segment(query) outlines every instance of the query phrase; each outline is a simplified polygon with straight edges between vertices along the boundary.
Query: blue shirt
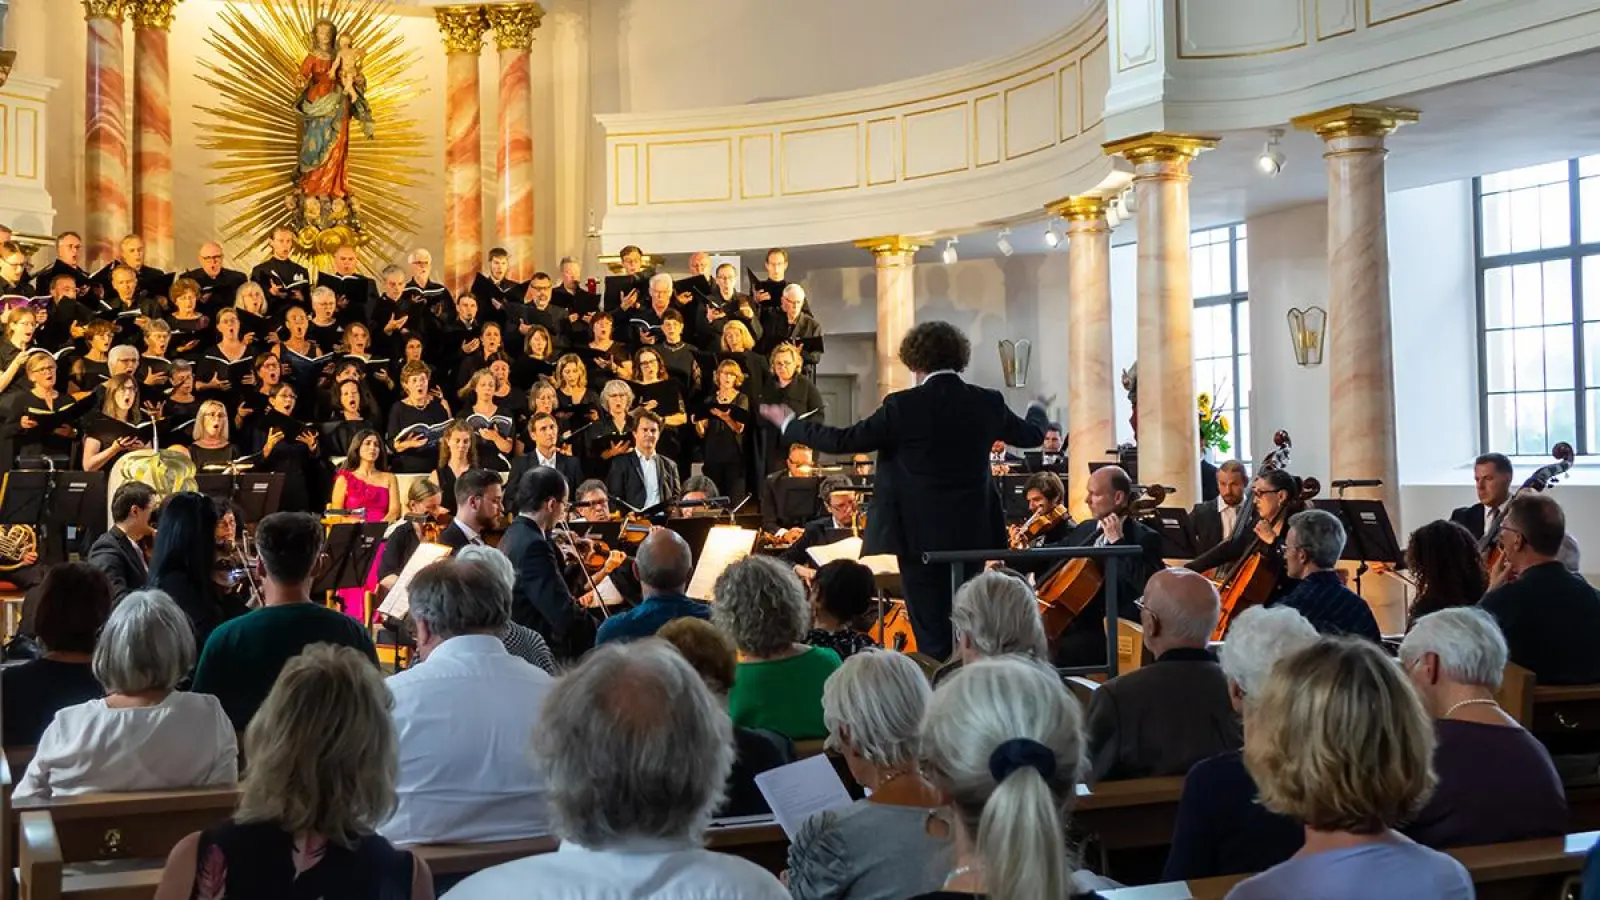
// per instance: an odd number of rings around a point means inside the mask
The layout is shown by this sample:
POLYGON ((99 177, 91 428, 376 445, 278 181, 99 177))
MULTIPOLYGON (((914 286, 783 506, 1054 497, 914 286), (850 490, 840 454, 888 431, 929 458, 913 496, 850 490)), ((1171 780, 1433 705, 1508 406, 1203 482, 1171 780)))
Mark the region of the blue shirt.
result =
POLYGON ((640 605, 629 611, 612 616, 599 627, 596 637, 596 645, 612 641, 626 641, 654 636, 659 629, 672 620, 685 617, 710 619, 710 609, 708 604, 675 594, 658 594, 646 598, 640 605))
POLYGON ((1471 900, 1475 895, 1472 879, 1463 865, 1454 858, 1401 837, 1389 842, 1370 844, 1295 857, 1236 885, 1227 895, 1227 900, 1393 900, 1471 900))
POLYGON ((1276 605, 1291 607, 1301 613, 1320 633, 1334 635, 1350 635, 1364 637, 1376 642, 1381 640, 1380 630, 1373 614, 1363 599, 1340 584, 1337 573, 1330 571, 1318 571, 1306 575, 1295 588, 1281 598, 1276 605))

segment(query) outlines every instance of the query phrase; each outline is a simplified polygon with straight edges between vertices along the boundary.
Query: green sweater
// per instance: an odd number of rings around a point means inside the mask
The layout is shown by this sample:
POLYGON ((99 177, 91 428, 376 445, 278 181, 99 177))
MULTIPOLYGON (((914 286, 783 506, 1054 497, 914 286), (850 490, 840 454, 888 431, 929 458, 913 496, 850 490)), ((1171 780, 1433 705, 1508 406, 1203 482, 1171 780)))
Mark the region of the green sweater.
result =
POLYGON ((735 680, 729 696, 730 717, 739 727, 771 730, 797 741, 827 737, 827 729, 823 721, 821 701, 824 683, 841 664, 838 655, 831 649, 812 647, 797 655, 779 660, 742 662, 738 664, 735 680))
POLYGON ((237 731, 242 733, 269 693, 284 665, 311 644, 326 643, 352 647, 363 652, 377 665, 376 651, 369 636, 354 619, 334 610, 309 602, 259 608, 222 624, 208 637, 196 668, 192 691, 215 695, 237 731))

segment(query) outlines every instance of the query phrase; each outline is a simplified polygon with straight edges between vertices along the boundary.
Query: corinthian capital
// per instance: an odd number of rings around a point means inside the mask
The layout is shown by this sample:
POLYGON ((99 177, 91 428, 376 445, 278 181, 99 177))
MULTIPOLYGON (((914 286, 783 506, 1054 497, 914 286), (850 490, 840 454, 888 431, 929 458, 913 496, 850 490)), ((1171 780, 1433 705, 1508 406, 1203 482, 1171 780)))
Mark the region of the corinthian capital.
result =
POLYGON ((476 55, 481 52, 483 35, 489 27, 482 6, 457 5, 437 8, 436 17, 447 54, 467 54, 476 55))
POLYGON ((124 0, 124 7, 136 28, 151 28, 165 31, 170 29, 175 15, 175 8, 179 0, 124 0))
POLYGON ((485 7, 489 23, 495 33, 496 46, 500 50, 531 50, 534 38, 534 31, 540 27, 545 11, 538 2, 526 3, 494 4, 485 7))
POLYGON ((123 0, 83 0, 86 19, 106 18, 116 21, 121 21, 124 10, 123 0))

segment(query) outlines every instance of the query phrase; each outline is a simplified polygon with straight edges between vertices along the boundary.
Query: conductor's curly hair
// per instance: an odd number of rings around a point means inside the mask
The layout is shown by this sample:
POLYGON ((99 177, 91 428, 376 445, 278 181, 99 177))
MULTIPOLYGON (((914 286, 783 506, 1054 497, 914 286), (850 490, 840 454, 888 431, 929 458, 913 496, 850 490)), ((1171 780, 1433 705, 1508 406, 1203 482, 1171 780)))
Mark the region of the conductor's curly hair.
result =
POLYGON ((966 335, 959 329, 945 321, 931 321, 917 325, 907 332, 900 344, 898 353, 900 361, 912 371, 926 374, 943 370, 964 371, 969 363, 971 355, 971 344, 966 335))

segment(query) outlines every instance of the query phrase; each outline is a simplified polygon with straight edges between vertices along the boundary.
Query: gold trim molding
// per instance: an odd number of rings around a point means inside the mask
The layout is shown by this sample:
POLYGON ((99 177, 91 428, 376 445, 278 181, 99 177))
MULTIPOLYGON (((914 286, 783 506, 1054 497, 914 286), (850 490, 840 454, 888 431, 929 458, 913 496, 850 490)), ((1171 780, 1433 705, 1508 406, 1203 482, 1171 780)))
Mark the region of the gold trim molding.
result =
POLYGON ((1104 220, 1110 201, 1103 197, 1088 195, 1070 196, 1046 205, 1045 209, 1053 215, 1071 221, 1078 222, 1104 220))
POLYGON ((541 25, 546 10, 538 3, 494 4, 485 8, 489 24, 494 30, 497 49, 502 51, 511 50, 531 51, 534 40, 534 33, 541 25))
POLYGON ((436 8, 436 17, 445 49, 447 54, 464 54, 477 55, 482 51, 484 33, 490 28, 483 7, 458 5, 436 8))
POLYGON ((89 20, 100 18, 108 19, 119 22, 123 20, 124 8, 123 0, 82 0, 85 11, 85 18, 89 20))
POLYGON ((900 235, 890 235, 858 240, 854 242, 856 247, 869 251, 876 257, 913 254, 918 250, 928 246, 927 242, 916 238, 900 235))
POLYGON ((169 31, 175 17, 175 8, 179 0, 126 0, 125 7, 135 28, 149 28, 164 31, 169 31))
POLYGON ((1135 165, 1146 162, 1185 162, 1193 160, 1202 152, 1215 148, 1220 141, 1219 137, 1161 132, 1148 132, 1103 144, 1103 150, 1107 155, 1123 157, 1135 165))
POLYGON ((1291 123, 1297 130, 1312 131, 1325 140, 1346 137, 1381 137, 1390 134, 1402 125, 1417 122, 1421 116, 1417 110, 1400 107, 1374 106, 1356 104, 1337 107, 1292 118, 1291 123))

